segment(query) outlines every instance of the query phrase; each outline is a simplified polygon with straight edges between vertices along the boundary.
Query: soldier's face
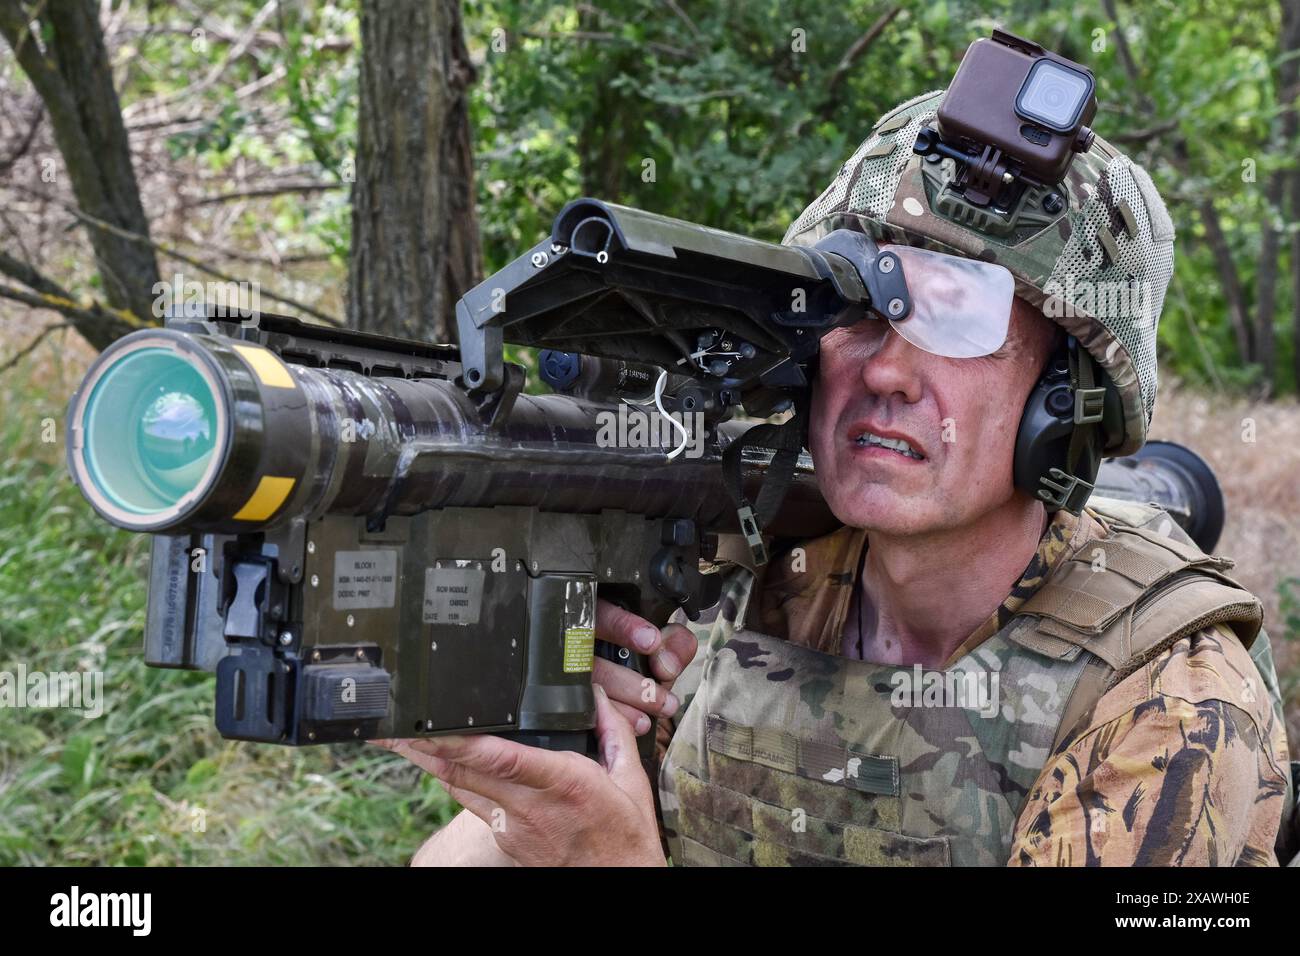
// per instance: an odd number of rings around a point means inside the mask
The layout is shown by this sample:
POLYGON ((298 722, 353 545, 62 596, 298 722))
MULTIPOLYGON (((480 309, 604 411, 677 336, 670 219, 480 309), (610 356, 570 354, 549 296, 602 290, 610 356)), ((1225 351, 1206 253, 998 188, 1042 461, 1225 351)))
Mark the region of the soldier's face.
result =
POLYGON ((815 460, 817 481, 834 515, 846 524, 893 535, 920 535, 964 526, 1006 503, 1019 492, 1013 488, 1013 456, 1016 433, 1024 404, 1045 363, 1055 335, 1052 324, 1021 299, 1015 299, 1006 341, 996 353, 978 358, 948 358, 926 352, 905 341, 883 321, 869 320, 830 332, 823 338, 810 418, 810 450, 815 460))

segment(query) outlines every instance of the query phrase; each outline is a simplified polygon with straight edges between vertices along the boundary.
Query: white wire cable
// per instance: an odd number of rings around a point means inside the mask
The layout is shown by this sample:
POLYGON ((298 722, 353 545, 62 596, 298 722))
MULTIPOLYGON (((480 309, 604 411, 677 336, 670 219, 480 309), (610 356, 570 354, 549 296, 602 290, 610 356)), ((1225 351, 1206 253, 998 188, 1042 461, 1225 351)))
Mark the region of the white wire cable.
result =
POLYGON ((701 368, 702 371, 707 371, 697 360, 706 355, 710 355, 714 357, 726 357, 743 358, 742 354, 736 351, 724 352, 715 352, 708 349, 703 349, 677 361, 678 365, 683 364, 689 360, 694 361, 697 367, 701 368))
POLYGON ((683 424, 669 414, 662 403, 662 395, 668 376, 668 372, 664 370, 657 381, 654 396, 654 400, 656 407, 660 413, 682 436, 681 442, 674 451, 668 454, 668 460, 673 460, 688 446, 690 438, 689 433, 683 424))

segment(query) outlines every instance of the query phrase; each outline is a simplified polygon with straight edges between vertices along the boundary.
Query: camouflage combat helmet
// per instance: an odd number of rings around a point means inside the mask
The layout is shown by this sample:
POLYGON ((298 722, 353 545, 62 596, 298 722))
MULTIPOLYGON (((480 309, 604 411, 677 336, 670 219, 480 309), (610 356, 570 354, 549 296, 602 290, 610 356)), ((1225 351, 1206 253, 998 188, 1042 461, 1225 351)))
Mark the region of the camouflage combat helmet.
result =
POLYGON ((1099 136, 1075 160, 1061 185, 1027 190, 1009 216, 974 211, 968 206, 947 203, 941 187, 954 174, 952 159, 924 159, 911 150, 919 129, 934 119, 945 92, 941 89, 909 100, 884 116, 826 189, 792 224, 782 242, 810 246, 834 229, 859 229, 878 241, 913 245, 1002 264, 1014 275, 1016 292, 1075 337, 1109 375, 1123 407, 1123 434, 1107 435, 1106 455, 1130 455, 1144 444, 1157 390, 1156 327, 1173 266, 1173 223, 1148 174, 1099 136))

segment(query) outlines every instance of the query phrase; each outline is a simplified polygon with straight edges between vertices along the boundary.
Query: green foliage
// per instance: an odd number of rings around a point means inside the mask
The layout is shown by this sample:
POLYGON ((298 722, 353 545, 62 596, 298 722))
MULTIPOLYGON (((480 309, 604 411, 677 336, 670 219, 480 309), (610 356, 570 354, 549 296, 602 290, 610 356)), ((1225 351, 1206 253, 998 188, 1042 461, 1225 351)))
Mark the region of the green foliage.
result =
MULTIPOLYGON (((497 270, 546 233, 558 208, 579 195, 591 195, 774 240, 825 185, 883 112, 904 99, 948 83, 967 44, 999 24, 1088 64, 1097 75, 1100 110, 1094 126, 1149 169, 1169 204, 1179 235, 1176 288, 1170 292, 1160 336, 1166 366, 1193 382, 1236 390, 1257 385, 1261 370, 1243 363, 1231 331, 1219 271, 1205 240, 1200 205, 1208 201, 1221 217, 1231 257, 1253 310, 1262 223, 1281 214, 1268 208, 1264 186, 1273 170, 1295 166, 1296 144, 1274 143, 1279 5, 1248 0, 1160 0, 1116 5, 1137 73, 1130 77, 1102 0, 1073 4, 1017 0, 904 0, 896 4, 807 0, 723 0, 670 4, 655 0, 613 0, 597 5, 531 0, 484 0, 464 6, 466 41, 478 70, 471 97, 478 204, 486 270, 497 270), (859 39, 894 7, 899 11, 856 57, 859 39)), ((199 0, 188 16, 171 5, 148 5, 149 27, 126 62, 124 104, 175 93, 221 67, 220 79, 204 90, 194 120, 167 137, 171 153, 219 172, 239 160, 346 184, 355 147, 360 45, 358 3, 311 0, 285 5, 263 24, 283 37, 282 44, 256 42, 227 64, 233 42, 263 6, 256 0, 199 0), (225 34, 185 35, 204 21, 228 24, 225 34), (264 81, 256 96, 240 92, 264 81)), ((308 201, 291 195, 275 202, 274 232, 287 246, 328 250, 337 266, 345 264, 351 232, 345 188, 308 201)), ((1294 390, 1291 286, 1284 253, 1274 313, 1279 387, 1294 390)), ((253 237, 264 224, 264 209, 251 208, 233 228, 253 237)))
MULTIPOLYGON (((197 156, 205 154, 228 154, 232 147, 238 134, 249 123, 250 116, 239 108, 236 103, 229 102, 212 118, 200 121, 195 128, 182 131, 170 136, 167 141, 168 153, 174 161, 189 155, 197 156)), ((224 164, 225 155, 215 157, 217 169, 224 164)))
POLYGON ((283 88, 298 129, 323 172, 341 181, 347 180, 347 164, 353 149, 356 132, 356 101, 359 87, 356 56, 349 56, 340 62, 316 57, 315 34, 338 27, 359 40, 359 30, 355 16, 331 6, 321 8, 299 7, 287 17, 282 10, 279 21, 284 41, 282 52, 286 75, 283 88))
MULTIPOLYGON (((274 201, 273 230, 286 254, 328 250, 336 267, 344 267, 351 238, 346 184, 353 178, 358 78, 359 24, 355 6, 313 1, 282 5, 262 26, 284 38, 281 43, 252 40, 236 58, 231 56, 237 41, 265 4, 243 0, 203 0, 184 12, 169 4, 151 4, 140 11, 147 22, 139 40, 120 51, 126 68, 119 92, 125 110, 180 98, 186 114, 179 122, 167 123, 166 149, 174 163, 192 162, 209 174, 230 173, 239 162, 242 175, 276 175, 295 181, 324 180, 344 187, 309 201, 290 193, 274 201)), ((225 225, 254 248, 266 224, 264 207, 254 205, 237 221, 225 225)))
MULTIPOLYGON (((656 0, 612 0, 596 9, 534 0, 499 0, 470 6, 466 27, 470 48, 487 62, 475 94, 480 201, 487 266, 497 269, 545 231, 555 210, 578 194, 591 195, 777 240, 790 220, 821 191, 881 114, 903 99, 948 83, 966 46, 998 24, 1088 64, 1097 74, 1100 110, 1094 126, 1106 138, 1159 129, 1122 147, 1149 169, 1169 203, 1180 236, 1177 293, 1171 292, 1161 331, 1162 356, 1174 372, 1198 382, 1233 389, 1250 388, 1260 375, 1237 354, 1216 264, 1205 243, 1198 204, 1208 198, 1218 212, 1248 298, 1255 289, 1261 226, 1270 214, 1263 190, 1270 171, 1295 165, 1295 144, 1272 144, 1279 6, 1254 2, 1159 2, 1117 5, 1138 75, 1130 78, 1102 3, 1046 4, 1021 0, 909 0, 862 55, 840 70, 857 42, 891 5, 860 2, 832 4, 794 0, 677 4, 682 14, 656 0)), ((1274 312, 1280 388, 1292 390, 1291 293, 1283 271, 1274 312)))
POLYGON ((0 865, 67 864, 401 864, 434 828, 449 819, 454 806, 435 780, 399 758, 372 747, 280 748, 222 740, 213 726, 213 679, 207 674, 146 668, 141 653, 149 538, 115 530, 97 518, 67 477, 62 455, 63 408, 19 367, 0 380, 0 404, 15 411, 0 423, 0 673, 100 672, 103 676, 103 715, 92 719, 68 708, 6 708, 0 721, 0 865), (58 443, 40 441, 45 418, 58 423, 58 443))

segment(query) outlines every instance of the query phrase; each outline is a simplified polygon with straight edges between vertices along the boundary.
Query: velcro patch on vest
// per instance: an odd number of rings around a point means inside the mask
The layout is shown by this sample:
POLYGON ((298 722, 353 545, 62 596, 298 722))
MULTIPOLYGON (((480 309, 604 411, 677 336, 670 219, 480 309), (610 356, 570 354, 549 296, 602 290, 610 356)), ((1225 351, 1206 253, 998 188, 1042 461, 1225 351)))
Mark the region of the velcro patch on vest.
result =
POLYGON ((1169 587, 1170 580, 1191 569, 1234 584, 1224 573, 1228 566, 1224 559, 1205 555, 1194 546, 1141 529, 1117 526, 1110 538, 1090 542, 1060 568, 1021 608, 1021 613, 1041 616, 1040 633, 1082 644, 1116 668, 1130 655, 1125 635, 1112 636, 1109 641, 1100 638, 1121 625, 1120 616, 1157 588, 1169 587))
POLYGON ((895 796, 899 795, 899 769, 897 757, 864 753, 847 746, 804 739, 775 728, 752 728, 734 723, 716 714, 708 716, 707 745, 710 751, 735 759, 751 762, 820 782, 840 785, 876 795, 895 796))
POLYGON ((671 771, 680 808, 677 819, 681 858, 673 861, 693 865, 825 866, 952 866, 950 838, 946 836, 924 838, 806 813, 802 808, 790 809, 699 778, 677 767, 671 771))
MULTIPOLYGON (((1090 542, 1060 568, 1021 608, 1022 613, 1041 615, 1081 631, 1100 633, 1153 586, 1190 565, 1176 542, 1129 529, 1122 529, 1110 538, 1090 542)), ((1198 563, 1212 560, 1201 556, 1198 563)))
POLYGON ((1149 554, 1129 546, 1125 542, 1113 540, 1095 541, 1085 547, 1086 557, 1092 569, 1121 574, 1142 587, 1148 587, 1175 572, 1178 566, 1165 561, 1154 560, 1149 554))

